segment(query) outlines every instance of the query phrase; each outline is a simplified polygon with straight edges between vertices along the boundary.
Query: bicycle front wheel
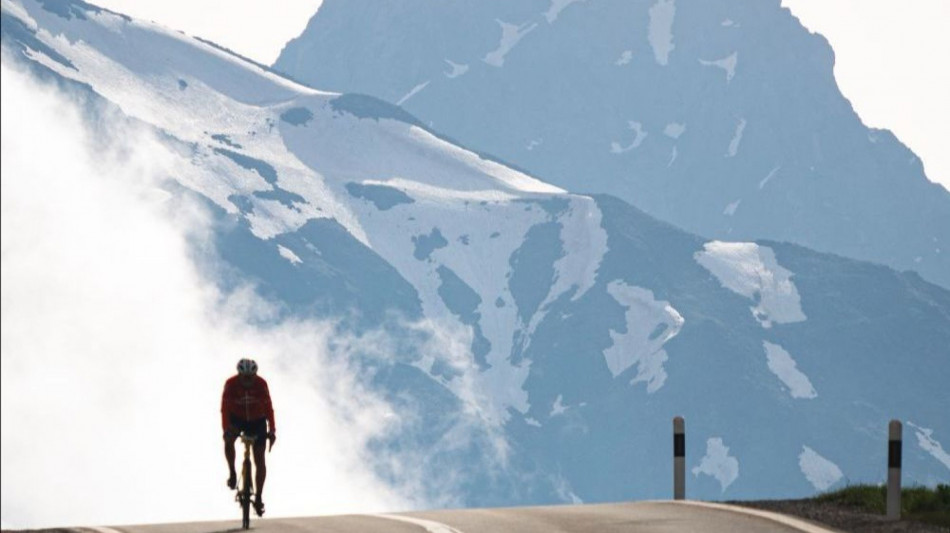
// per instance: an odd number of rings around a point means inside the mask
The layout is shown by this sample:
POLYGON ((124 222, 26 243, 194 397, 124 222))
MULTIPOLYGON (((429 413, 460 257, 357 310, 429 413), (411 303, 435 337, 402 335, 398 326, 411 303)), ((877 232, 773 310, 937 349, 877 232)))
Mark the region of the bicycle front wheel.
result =
POLYGON ((249 529, 250 525, 251 491, 251 466, 249 460, 245 460, 242 470, 242 483, 241 496, 242 518, 242 529, 249 529))

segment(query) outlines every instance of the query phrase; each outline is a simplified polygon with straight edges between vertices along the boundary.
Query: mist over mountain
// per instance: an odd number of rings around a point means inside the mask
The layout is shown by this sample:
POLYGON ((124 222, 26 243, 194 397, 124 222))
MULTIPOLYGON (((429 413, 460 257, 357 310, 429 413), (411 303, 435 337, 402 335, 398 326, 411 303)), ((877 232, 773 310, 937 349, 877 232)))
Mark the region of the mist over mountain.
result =
POLYGON ((728 240, 771 239, 798 243, 814 249, 916 271, 929 280, 950 288, 950 191, 926 179, 920 160, 889 131, 867 128, 838 89, 833 73, 834 53, 823 37, 809 32, 778 0, 691 2, 668 0, 532 0, 468 2, 401 0, 382 5, 366 0, 326 0, 300 36, 288 43, 273 67, 309 84, 336 91, 365 93, 399 104, 429 125, 469 147, 495 155, 569 191, 613 194, 661 219, 707 237, 728 240))
MULTIPOLYGON (((613 195, 571 193, 546 181, 582 175, 592 184, 611 182, 610 168, 577 160, 569 173, 536 170, 546 159, 514 161, 537 175, 519 171, 441 137, 443 125, 457 139, 469 136, 442 121, 421 118, 373 96, 315 90, 210 44, 77 1, 3 0, 3 58, 83 103, 92 128, 106 112, 152 131, 176 158, 164 187, 171 201, 197 200, 212 219, 210 247, 194 247, 194 258, 224 292, 251 285, 274 308, 262 322, 318 317, 338 320, 339 333, 362 338, 362 349, 347 352, 363 386, 383 398, 399 422, 362 450, 378 478, 394 487, 411 487, 434 505, 518 504, 665 498, 671 495, 671 417, 687 417, 688 496, 697 499, 796 497, 851 482, 883 479, 887 448, 886 423, 894 417, 905 421, 904 483, 950 482, 950 460, 940 441, 950 438, 950 292, 914 274, 777 240, 727 241, 701 237, 656 218, 613 195)), ((484 65, 441 66, 457 77, 448 80, 499 74, 516 65, 521 47, 599 2, 568 6, 557 2, 535 29, 504 26, 508 47, 473 41, 470 52, 490 46, 484 65)), ((712 128, 719 111, 679 119, 663 113, 689 97, 671 95, 654 120, 681 120, 663 135, 649 129, 645 140, 620 140, 623 155, 661 149, 648 140, 663 137, 679 162, 701 165, 698 153, 718 146, 704 128, 712 128)), ((365 12, 422 34, 446 13, 463 16, 496 4, 446 4, 432 18, 406 16, 403 4, 387 2, 365 12)), ((372 40, 333 52, 345 56, 378 51, 392 76, 415 76, 390 56, 415 40, 372 40)), ((495 124, 498 144, 477 147, 511 158, 522 118, 495 124)), ((740 69, 729 82, 721 68, 699 65, 711 94, 739 84, 740 69)), ((742 159, 740 153, 754 153, 757 115, 749 108, 738 157, 720 157, 723 166, 742 159)), ((546 137, 541 145, 571 153, 577 122, 560 122, 565 135, 546 137)), ((629 59, 675 72, 681 41, 661 55, 629 59)), ((688 186, 655 195, 683 195, 681 207, 664 213, 696 211, 698 225, 705 214, 688 186)), ((501 20, 523 20, 539 6, 507 2, 501 20)), ((316 20, 360 6, 327 0, 316 20)), ((428 68, 425 58, 443 57, 444 49, 418 45, 419 70, 428 68)), ((438 86, 424 86, 403 104, 416 113, 412 104, 438 86)), ((455 107, 475 116, 491 109, 460 103, 455 107)), ((778 170, 761 190, 772 191, 782 180, 778 170)), ((769 14, 771 3, 737 12, 769 14)), ((805 163, 782 160, 783 172, 805 163)), ((878 132, 882 146, 900 147, 878 132)))

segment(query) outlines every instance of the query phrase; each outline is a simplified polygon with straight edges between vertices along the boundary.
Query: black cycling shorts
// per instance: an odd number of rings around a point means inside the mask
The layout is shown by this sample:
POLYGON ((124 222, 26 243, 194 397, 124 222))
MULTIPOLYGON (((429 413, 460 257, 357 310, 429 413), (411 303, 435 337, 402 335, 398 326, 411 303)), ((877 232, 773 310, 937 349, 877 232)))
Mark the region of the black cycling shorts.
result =
POLYGON ((267 418, 262 418, 249 421, 241 419, 232 415, 229 419, 230 425, 238 431, 250 435, 255 435, 257 438, 256 444, 264 442, 267 434, 267 418))

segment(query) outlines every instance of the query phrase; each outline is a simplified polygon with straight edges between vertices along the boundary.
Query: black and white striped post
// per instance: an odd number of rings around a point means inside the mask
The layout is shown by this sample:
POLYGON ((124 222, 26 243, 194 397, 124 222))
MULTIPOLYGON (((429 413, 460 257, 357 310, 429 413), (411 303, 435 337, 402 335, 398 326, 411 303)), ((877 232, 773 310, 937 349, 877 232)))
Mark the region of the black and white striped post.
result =
POLYGON ((676 416, 673 421, 674 479, 674 500, 681 500, 685 499, 685 423, 683 417, 676 416))
POLYGON ((899 520, 901 515, 901 479, 902 445, 902 425, 900 421, 896 420, 891 420, 889 424, 888 469, 888 476, 886 510, 886 516, 888 520, 899 520))

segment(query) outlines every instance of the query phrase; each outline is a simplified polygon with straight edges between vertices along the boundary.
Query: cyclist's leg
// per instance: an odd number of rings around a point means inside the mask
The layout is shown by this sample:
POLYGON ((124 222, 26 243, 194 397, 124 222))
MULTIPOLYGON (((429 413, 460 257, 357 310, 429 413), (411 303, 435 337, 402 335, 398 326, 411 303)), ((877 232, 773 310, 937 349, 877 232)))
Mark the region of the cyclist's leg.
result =
POLYGON ((256 497, 258 501, 262 501, 263 488, 266 478, 267 471, 266 466, 265 452, 266 448, 265 443, 267 439, 259 438, 255 443, 253 447, 253 451, 256 470, 256 477, 255 481, 256 493, 256 497))
POLYGON ((235 462, 235 445, 236 437, 227 435, 224 438, 224 452, 229 471, 229 476, 227 481, 227 485, 230 489, 234 489, 236 486, 236 473, 234 464, 235 462))
POLYGON ((235 447, 235 442, 237 439, 239 430, 235 425, 234 421, 232 419, 232 431, 225 433, 223 437, 224 439, 224 452, 229 471, 228 486, 233 489, 236 484, 235 460, 236 456, 235 447))
POLYGON ((263 505, 262 494, 267 472, 265 455, 266 445, 267 421, 263 418, 250 423, 253 432, 257 435, 257 439, 254 444, 253 449, 255 468, 256 506, 259 515, 263 512, 263 505))
POLYGON ((224 448, 226 461, 230 472, 235 472, 235 460, 236 456, 235 447, 235 442, 238 437, 234 435, 224 436, 224 448))

